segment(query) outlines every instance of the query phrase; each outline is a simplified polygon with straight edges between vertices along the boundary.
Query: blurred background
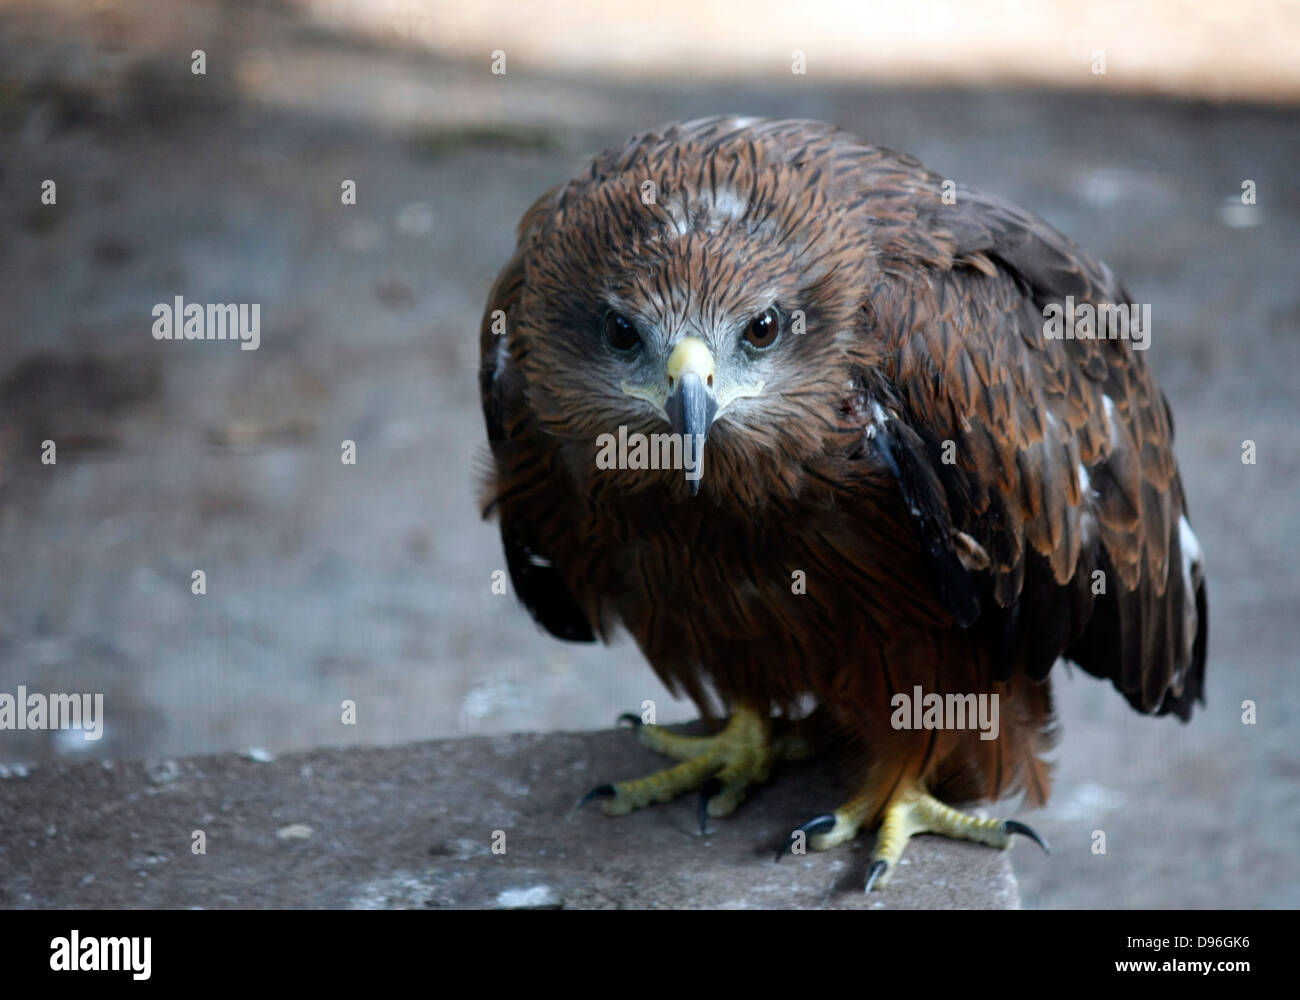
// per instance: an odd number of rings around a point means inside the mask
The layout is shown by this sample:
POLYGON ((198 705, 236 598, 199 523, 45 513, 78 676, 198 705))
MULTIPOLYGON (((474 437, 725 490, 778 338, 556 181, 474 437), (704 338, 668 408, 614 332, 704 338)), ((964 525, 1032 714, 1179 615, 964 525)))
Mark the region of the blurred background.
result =
POLYGON ((593 153, 663 121, 720 113, 819 118, 916 155, 940 174, 1002 194, 1036 212, 1110 263, 1156 319, 1149 358, 1174 409, 1181 473, 1207 561, 1211 614, 1207 707, 1188 724, 1138 717, 1108 685, 1059 667, 1054 676, 1063 729, 1053 801, 1033 819, 1055 853, 1014 853, 1026 906, 1289 907, 1300 905, 1300 696, 1295 675, 1300 387, 1300 6, 1294 3, 865 3, 679 2, 612 9, 601 2, 440 4, 375 0, 8 0, 0 8, 0 689, 104 693, 105 736, 0 731, 0 780, 51 758, 152 757, 610 726, 617 714, 654 699, 661 722, 694 718, 694 707, 670 699, 628 639, 608 648, 565 645, 541 633, 512 598, 491 594, 491 572, 505 567, 495 526, 477 520, 477 483, 487 456, 476 388, 478 316, 524 208, 593 153), (189 302, 260 302, 261 347, 153 340, 151 308, 181 295, 189 302), (357 725, 340 724, 341 700, 357 701, 357 725), (43 440, 57 441, 57 465, 40 463, 43 440), (191 595, 193 570, 206 572, 207 596, 191 595), (342 441, 356 441, 356 465, 340 463, 342 441), (1107 854, 1092 854, 1093 830, 1107 832, 1107 854), (356 181, 356 204, 341 203, 343 181, 356 181), (1257 725, 1242 724, 1245 700, 1257 705, 1257 725))

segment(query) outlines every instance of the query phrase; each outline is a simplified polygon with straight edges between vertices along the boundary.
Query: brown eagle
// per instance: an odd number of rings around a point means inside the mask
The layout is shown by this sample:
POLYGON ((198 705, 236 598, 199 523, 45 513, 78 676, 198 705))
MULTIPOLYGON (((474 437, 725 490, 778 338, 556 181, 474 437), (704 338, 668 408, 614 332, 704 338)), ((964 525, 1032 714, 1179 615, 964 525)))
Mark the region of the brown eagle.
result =
POLYGON ((918 161, 822 123, 715 117, 639 134, 538 199, 519 224, 517 250, 492 288, 481 326, 481 393, 492 457, 483 515, 498 517, 513 588, 536 620, 558 638, 587 642, 625 626, 669 689, 690 696, 708 719, 730 714, 715 736, 693 738, 643 724, 641 739, 681 763, 652 777, 593 788, 611 815, 702 788, 701 815, 727 815, 778 760, 806 755, 827 732, 858 766, 850 800, 793 831, 819 850, 879 827, 866 889, 888 882, 911 835, 928 831, 1006 848, 1014 832, 1040 839, 1023 823, 973 817, 949 806, 1024 791, 1030 806, 1046 801, 1053 715, 1048 674, 1060 658, 1112 683, 1138 712, 1187 717, 1202 697, 1208 613, 1200 558, 1173 453, 1173 417, 1142 356, 1152 332, 1111 270, 1028 211, 928 172, 918 161), (996 704, 996 730, 973 725, 977 705, 996 704))

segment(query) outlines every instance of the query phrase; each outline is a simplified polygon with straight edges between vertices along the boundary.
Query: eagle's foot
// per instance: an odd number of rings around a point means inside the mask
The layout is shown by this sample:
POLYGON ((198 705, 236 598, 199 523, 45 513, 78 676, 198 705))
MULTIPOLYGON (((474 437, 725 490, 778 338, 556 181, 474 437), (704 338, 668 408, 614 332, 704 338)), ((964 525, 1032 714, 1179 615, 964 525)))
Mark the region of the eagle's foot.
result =
MULTIPOLYGON (((885 808, 865 886, 867 892, 887 885, 911 837, 918 834, 927 833, 983 843, 1001 849, 1009 848, 1014 834, 1027 836, 1048 852, 1048 845, 1033 829, 1019 821, 977 817, 952 808, 920 789, 914 789, 896 794, 885 808)), ((866 797, 850 801, 835 812, 816 817, 795 830, 782 853, 789 852, 805 840, 815 850, 824 850, 852 839, 871 816, 875 803, 866 797)))
POLYGON ((688 791, 701 790, 701 827, 706 816, 719 817, 731 814, 743 799, 749 786, 766 780, 775 761, 801 759, 812 754, 812 745, 795 731, 773 741, 771 718, 749 707, 739 705, 721 733, 708 737, 684 736, 657 725, 644 725, 634 716, 623 716, 636 724, 638 736, 647 747, 683 763, 642 779, 599 786, 582 798, 579 807, 594 798, 603 798, 602 810, 610 816, 624 815, 655 802, 666 802, 688 791))
POLYGON ((873 887, 887 885, 911 837, 923 833, 937 834, 957 839, 971 840, 1001 849, 1009 848, 1015 833, 1028 836, 1047 852, 1047 845, 1030 827, 1017 821, 978 817, 952 808, 925 792, 915 790, 896 796, 885 809, 864 891, 870 892, 873 887))

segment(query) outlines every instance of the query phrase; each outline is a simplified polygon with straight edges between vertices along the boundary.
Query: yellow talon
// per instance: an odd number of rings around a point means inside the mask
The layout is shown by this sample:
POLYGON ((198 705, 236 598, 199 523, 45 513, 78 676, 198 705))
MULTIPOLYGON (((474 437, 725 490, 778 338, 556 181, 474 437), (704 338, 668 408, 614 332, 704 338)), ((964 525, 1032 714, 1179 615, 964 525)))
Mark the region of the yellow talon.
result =
MULTIPOLYGON (((1013 834, 1019 833, 1034 839, 1046 852, 1047 844, 1030 828, 1019 821, 977 817, 950 807, 916 786, 897 793, 886 807, 880 825, 865 890, 887 885, 894 872, 911 837, 926 833, 973 841, 1004 849, 1011 845, 1013 834)), ((815 850, 824 850, 853 839, 874 812, 874 797, 863 796, 852 800, 829 816, 810 822, 822 829, 834 819, 830 828, 811 836, 809 843, 815 850)))
POLYGON ((773 741, 773 723, 771 717, 745 705, 738 706, 721 733, 706 737, 681 735, 656 725, 638 725, 638 738, 648 747, 682 763, 642 779, 601 786, 589 792, 579 805, 597 796, 604 799, 602 807, 606 815, 624 815, 655 802, 666 802, 684 793, 701 788, 713 778, 720 786, 704 807, 708 816, 719 817, 731 814, 744 798, 749 786, 766 781, 775 761, 803 759, 813 754, 812 743, 794 731, 773 741))

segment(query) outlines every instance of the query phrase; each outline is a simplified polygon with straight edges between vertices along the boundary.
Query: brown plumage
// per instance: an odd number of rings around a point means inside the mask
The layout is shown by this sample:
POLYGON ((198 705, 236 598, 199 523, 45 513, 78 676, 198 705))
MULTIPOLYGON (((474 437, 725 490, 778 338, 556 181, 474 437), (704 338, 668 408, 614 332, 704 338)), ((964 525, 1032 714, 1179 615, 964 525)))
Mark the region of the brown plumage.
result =
POLYGON ((749 705, 762 719, 790 714, 800 698, 815 697, 861 764, 854 828, 875 826, 906 787, 952 801, 995 799, 1022 788, 1038 804, 1050 788, 1042 758, 1053 718, 1047 674, 1060 657, 1110 681, 1138 711, 1187 717, 1203 691, 1206 597, 1172 447, 1172 418, 1140 352, 1127 339, 1061 340, 1044 336, 1044 308, 1053 303, 1127 303, 1133 300, 1108 268, 1027 211, 959 184, 945 204, 944 181, 914 160, 818 122, 716 118, 665 127, 598 156, 578 177, 542 195, 520 222, 517 250, 492 289, 482 325, 481 391, 493 460, 483 513, 498 516, 515 591, 538 621, 559 638, 589 641, 624 625, 666 685, 693 698, 706 715, 749 705), (671 407, 706 395, 716 405, 697 496, 681 470, 598 469, 601 434, 701 430, 671 407), (1000 696, 1000 738, 984 741, 974 729, 893 729, 891 699, 919 686, 926 692, 1000 696), (688 337, 706 346, 670 385, 674 348, 688 337), (758 322, 770 308, 780 335, 766 348, 758 322))

